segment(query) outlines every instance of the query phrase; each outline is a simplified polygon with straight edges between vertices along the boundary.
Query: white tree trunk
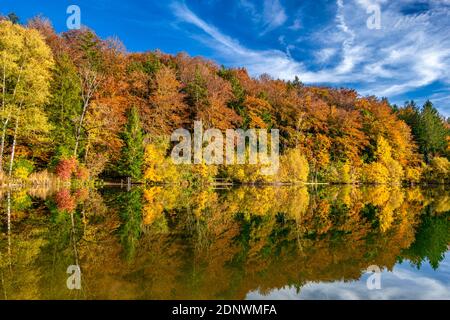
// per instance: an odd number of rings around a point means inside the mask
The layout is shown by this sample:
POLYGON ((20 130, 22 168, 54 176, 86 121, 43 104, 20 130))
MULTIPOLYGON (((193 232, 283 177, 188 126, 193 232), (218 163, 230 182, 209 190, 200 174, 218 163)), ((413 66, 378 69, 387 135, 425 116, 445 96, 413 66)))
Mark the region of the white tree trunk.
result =
POLYGON ((19 119, 17 116, 16 120, 14 132, 14 135, 12 149, 10 162, 9 171, 9 176, 11 179, 12 173, 14 160, 16 143, 17 137, 18 128, 19 124, 19 119))

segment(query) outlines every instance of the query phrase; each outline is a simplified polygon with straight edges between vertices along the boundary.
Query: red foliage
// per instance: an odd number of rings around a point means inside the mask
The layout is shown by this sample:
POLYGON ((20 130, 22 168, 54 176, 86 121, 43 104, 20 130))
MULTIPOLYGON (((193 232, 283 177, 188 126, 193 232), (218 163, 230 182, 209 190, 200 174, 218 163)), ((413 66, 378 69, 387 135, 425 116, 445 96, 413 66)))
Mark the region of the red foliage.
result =
POLYGON ((76 206, 76 202, 74 198, 71 195, 69 190, 67 189, 63 189, 56 194, 55 199, 58 210, 63 211, 71 212, 75 210, 76 206))
POLYGON ((62 179, 63 180, 69 180, 75 171, 77 167, 78 161, 73 157, 66 159, 61 159, 58 164, 55 171, 58 177, 62 179))

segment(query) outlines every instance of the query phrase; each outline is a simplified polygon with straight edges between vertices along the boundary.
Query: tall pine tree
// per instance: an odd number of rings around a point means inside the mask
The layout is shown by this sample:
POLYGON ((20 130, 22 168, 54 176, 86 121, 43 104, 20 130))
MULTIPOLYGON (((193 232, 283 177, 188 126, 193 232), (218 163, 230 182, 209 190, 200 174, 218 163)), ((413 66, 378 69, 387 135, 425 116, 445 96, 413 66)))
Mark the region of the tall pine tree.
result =
POLYGON ((122 134, 122 138, 124 145, 121 151, 121 156, 119 161, 118 170, 121 175, 138 180, 142 178, 142 170, 144 154, 144 137, 139 116, 136 108, 132 108, 128 116, 128 121, 122 134))
POLYGON ((424 155, 427 162, 429 162, 433 156, 440 154, 445 154, 447 142, 448 131, 445 126, 443 120, 436 109, 430 101, 427 101, 424 105, 421 111, 418 132, 418 138, 421 151, 424 155))

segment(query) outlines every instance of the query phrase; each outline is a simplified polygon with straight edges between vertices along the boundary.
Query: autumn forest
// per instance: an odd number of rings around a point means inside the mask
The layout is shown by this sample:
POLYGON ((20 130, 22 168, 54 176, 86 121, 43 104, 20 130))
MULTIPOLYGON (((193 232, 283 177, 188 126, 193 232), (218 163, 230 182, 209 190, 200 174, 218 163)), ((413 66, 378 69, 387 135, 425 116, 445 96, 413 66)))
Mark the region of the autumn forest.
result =
POLYGON ((387 99, 360 95, 352 89, 306 86, 298 78, 288 81, 273 79, 267 75, 252 78, 244 68, 230 69, 199 57, 191 57, 184 53, 169 55, 156 50, 143 53, 128 53, 118 39, 100 39, 93 30, 85 28, 57 34, 48 20, 37 16, 23 26, 4 16, 0 22, 1 127, 0 170, 3 183, 28 184, 47 183, 51 180, 84 182, 94 180, 117 181, 129 176, 135 182, 203 185, 219 178, 234 183, 306 182, 390 184, 442 184, 450 181, 449 123, 429 100, 421 107, 411 100, 403 106, 391 105, 387 99), (201 120, 205 128, 231 129, 236 128, 278 129, 280 133, 280 170, 275 176, 263 176, 256 165, 215 166, 197 165, 174 165, 169 156, 171 148, 170 135, 177 127, 192 130, 194 120, 201 120))
MULTIPOLYGON (((129 52, 118 38, 103 39, 87 27, 57 33, 49 20, 39 15, 23 24, 12 14, 0 18, 0 297, 6 299, 244 299, 261 298, 280 299, 324 298, 440 299, 449 297, 448 278, 450 231, 450 120, 441 115, 431 100, 419 105, 412 99, 399 106, 382 97, 363 95, 352 89, 303 84, 301 74, 290 80, 275 79, 267 74, 253 76, 244 68, 231 68, 185 53, 167 54, 150 47, 148 52, 129 52), (231 129, 258 129, 266 133, 279 132, 279 166, 275 174, 263 174, 263 164, 175 164, 171 155, 176 143, 170 137, 180 127, 192 132, 200 122, 203 130, 214 128, 223 134, 231 129), (370 265, 380 266, 386 291, 368 290, 363 276, 370 265), (72 288, 70 266, 80 273, 79 286, 72 288), (405 276, 389 281, 399 269, 405 276), (413 285, 406 283, 411 275, 413 285)), ((249 157, 250 144, 243 143, 245 157, 249 157)))

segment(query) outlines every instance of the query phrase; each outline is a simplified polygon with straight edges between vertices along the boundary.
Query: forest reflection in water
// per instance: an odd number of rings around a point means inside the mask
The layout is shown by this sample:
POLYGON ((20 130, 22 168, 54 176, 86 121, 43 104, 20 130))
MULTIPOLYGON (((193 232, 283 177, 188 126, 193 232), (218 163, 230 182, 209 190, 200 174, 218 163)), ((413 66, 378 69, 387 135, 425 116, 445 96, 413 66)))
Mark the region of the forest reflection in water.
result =
POLYGON ((437 273, 447 251, 450 239, 450 191, 443 188, 392 188, 384 186, 359 187, 353 186, 325 186, 320 188, 290 187, 254 187, 246 186, 225 190, 158 187, 134 188, 129 191, 112 188, 49 191, 44 189, 0 191, 2 204, 0 250, 0 297, 4 299, 242 299, 255 292, 263 296, 285 287, 299 293, 309 283, 322 284, 361 280, 368 265, 377 265, 387 272, 400 263, 407 263, 416 269, 428 263, 437 273), (82 277, 82 290, 69 290, 66 284, 69 265, 80 265, 82 277))

